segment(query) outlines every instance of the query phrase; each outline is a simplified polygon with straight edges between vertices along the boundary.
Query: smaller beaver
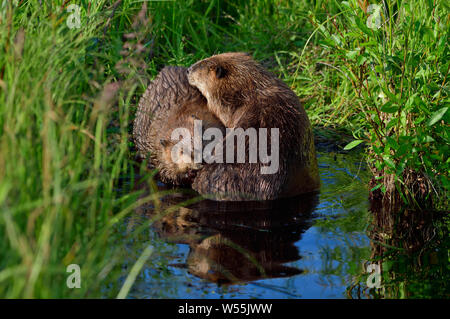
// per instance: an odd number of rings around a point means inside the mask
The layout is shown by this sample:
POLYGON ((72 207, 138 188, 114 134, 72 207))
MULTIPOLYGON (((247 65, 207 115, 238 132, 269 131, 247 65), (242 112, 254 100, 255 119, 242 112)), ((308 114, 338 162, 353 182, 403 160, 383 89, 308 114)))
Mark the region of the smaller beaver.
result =
MULTIPOLYGON (((171 139, 173 130, 180 128, 187 129, 192 137, 194 133, 194 120, 202 120, 202 130, 212 127, 223 128, 221 122, 208 110, 205 99, 199 91, 188 83, 186 69, 182 67, 164 67, 155 79, 149 86, 140 101, 133 128, 133 135, 138 151, 138 155, 142 158, 149 158, 150 162, 159 172, 159 177, 162 182, 177 185, 190 185, 197 169, 201 167, 201 163, 194 163, 193 154, 183 154, 180 146, 174 157, 180 161, 175 162, 172 153, 173 148, 178 142, 171 139)), ((188 149, 194 149, 193 145, 189 145, 188 149)))
MULTIPOLYGON (((194 135, 194 129, 195 121, 201 121, 201 128, 202 132, 207 129, 212 127, 222 129, 222 123, 206 108, 206 103, 202 103, 201 99, 184 104, 179 108, 173 108, 169 113, 167 119, 157 119, 151 126, 151 136, 155 141, 152 159, 152 163, 158 168, 161 181, 176 185, 190 186, 195 176, 195 172, 201 168, 202 164, 194 161, 195 151, 193 139, 185 140, 173 140, 172 136, 174 129, 186 129, 192 138, 194 135), (183 149, 190 150, 185 155, 183 149), (184 145, 188 143, 191 145, 184 145)), ((202 145, 208 145, 203 140, 202 145)))

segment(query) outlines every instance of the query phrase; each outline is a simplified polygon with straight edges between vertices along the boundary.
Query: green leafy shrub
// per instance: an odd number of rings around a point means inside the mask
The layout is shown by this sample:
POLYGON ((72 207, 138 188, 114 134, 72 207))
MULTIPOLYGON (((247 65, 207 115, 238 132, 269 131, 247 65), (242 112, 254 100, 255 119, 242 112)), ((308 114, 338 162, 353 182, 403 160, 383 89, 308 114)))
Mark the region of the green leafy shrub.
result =
POLYGON ((312 15, 311 19, 322 36, 318 43, 328 53, 327 58, 333 61, 326 64, 331 66, 330 71, 337 73, 339 83, 335 98, 341 96, 347 108, 352 113, 348 120, 363 128, 354 132, 356 140, 345 147, 349 150, 363 141, 368 145, 370 164, 379 181, 373 190, 380 188, 384 192, 398 190, 405 203, 424 205, 415 200, 421 195, 426 202, 432 193, 437 198, 449 190, 448 174, 449 170, 449 94, 448 76, 450 64, 448 35, 449 23, 448 5, 443 1, 385 1, 370 6, 367 1, 332 1, 329 7, 335 11, 322 18, 312 15), (341 92, 351 86, 351 92, 341 92))

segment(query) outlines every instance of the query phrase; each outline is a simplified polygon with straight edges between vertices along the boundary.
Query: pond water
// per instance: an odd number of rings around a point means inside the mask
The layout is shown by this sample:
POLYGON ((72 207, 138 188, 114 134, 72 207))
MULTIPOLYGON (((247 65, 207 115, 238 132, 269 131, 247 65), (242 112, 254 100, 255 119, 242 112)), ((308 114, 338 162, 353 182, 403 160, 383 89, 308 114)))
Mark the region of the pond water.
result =
POLYGON ((129 298, 346 298, 348 288, 362 271, 363 263, 370 257, 370 242, 366 234, 368 207, 367 173, 362 156, 318 151, 319 166, 322 186, 319 194, 303 196, 294 199, 264 203, 251 202, 231 203, 222 203, 203 200, 187 207, 175 207, 190 196, 181 194, 172 194, 163 200, 160 207, 141 207, 126 223, 126 229, 135 228, 152 218, 156 222, 127 246, 131 257, 124 264, 124 269, 130 269, 145 245, 152 245, 153 253, 137 278, 129 294, 129 298))

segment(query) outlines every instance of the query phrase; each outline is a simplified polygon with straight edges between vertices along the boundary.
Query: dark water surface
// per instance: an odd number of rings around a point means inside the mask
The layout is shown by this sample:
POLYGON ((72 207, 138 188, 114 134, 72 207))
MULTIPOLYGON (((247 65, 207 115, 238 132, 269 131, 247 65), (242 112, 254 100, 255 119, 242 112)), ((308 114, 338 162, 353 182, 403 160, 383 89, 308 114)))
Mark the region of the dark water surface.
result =
POLYGON ((131 267, 144 246, 152 245, 153 253, 137 278, 129 294, 130 298, 346 298, 348 288, 362 272, 362 265, 370 257, 370 243, 366 233, 368 222, 368 193, 367 186, 368 176, 362 156, 319 152, 318 157, 322 186, 319 194, 304 196, 294 199, 264 203, 249 202, 233 203, 221 203, 209 201, 202 201, 187 207, 179 207, 162 216, 160 212, 187 199, 186 195, 172 195, 163 200, 158 210, 153 207, 142 207, 124 225, 128 230, 153 218, 157 221, 128 246, 131 259, 125 263, 124 268, 131 267))

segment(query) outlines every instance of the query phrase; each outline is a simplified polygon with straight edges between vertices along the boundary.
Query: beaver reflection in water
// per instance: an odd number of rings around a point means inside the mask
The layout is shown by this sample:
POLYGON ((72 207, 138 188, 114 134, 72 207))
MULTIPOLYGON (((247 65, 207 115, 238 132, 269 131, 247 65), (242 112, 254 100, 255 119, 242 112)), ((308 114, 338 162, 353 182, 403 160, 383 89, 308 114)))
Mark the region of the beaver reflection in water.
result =
POLYGON ((312 225, 312 213, 318 202, 318 197, 314 194, 306 194, 301 196, 280 201, 260 202, 229 202, 203 201, 186 207, 182 207, 169 214, 164 214, 166 208, 174 206, 187 199, 186 195, 181 196, 173 195, 165 197, 159 211, 148 208, 140 207, 139 212, 156 220, 152 227, 158 233, 160 237, 170 242, 189 245, 190 249, 185 264, 174 265, 180 267, 186 267, 191 274, 209 281, 221 284, 233 284, 263 279, 295 276, 303 271, 297 267, 284 264, 298 261, 301 257, 295 243, 300 240, 303 233, 312 225))

